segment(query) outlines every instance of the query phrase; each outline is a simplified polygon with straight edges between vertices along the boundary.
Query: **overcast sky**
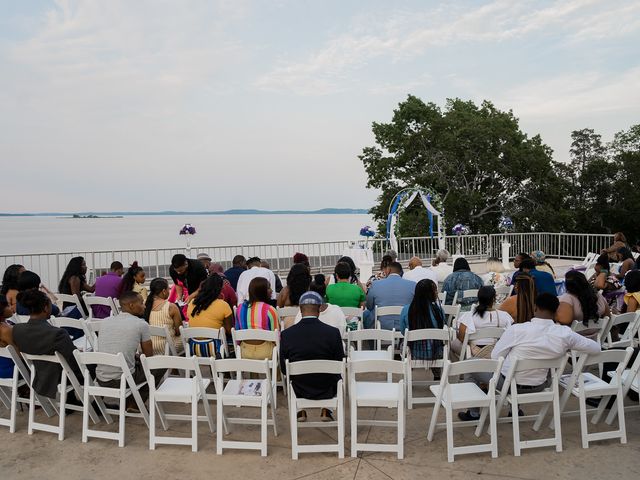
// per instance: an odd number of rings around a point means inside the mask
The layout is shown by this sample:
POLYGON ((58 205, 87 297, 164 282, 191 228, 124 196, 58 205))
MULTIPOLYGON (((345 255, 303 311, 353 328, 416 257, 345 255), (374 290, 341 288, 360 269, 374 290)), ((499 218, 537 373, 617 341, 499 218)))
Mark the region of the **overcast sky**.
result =
POLYGON ((161 1, 155 0, 35 1, 0 0, 0 157, 3 178, 0 212, 107 210, 219 210, 235 208, 312 209, 327 207, 370 208, 377 193, 365 189, 366 177, 357 155, 372 142, 371 121, 389 121, 394 107, 410 93, 441 105, 450 97, 493 101, 501 108, 512 109, 529 135, 540 133, 558 160, 567 160, 571 130, 593 127, 609 141, 615 132, 640 122, 640 1, 615 0, 415 2, 361 1, 161 1))

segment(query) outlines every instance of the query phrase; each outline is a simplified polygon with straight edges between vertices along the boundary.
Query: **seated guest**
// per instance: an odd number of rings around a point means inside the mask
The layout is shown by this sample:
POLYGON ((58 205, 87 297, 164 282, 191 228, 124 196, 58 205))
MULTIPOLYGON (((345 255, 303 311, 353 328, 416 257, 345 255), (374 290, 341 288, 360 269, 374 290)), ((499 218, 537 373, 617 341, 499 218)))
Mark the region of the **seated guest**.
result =
POLYGON ((293 263, 296 264, 302 263, 308 267, 310 267, 310 264, 309 259, 307 255, 303 253, 298 252, 294 254, 293 259, 293 263))
MULTIPOLYGON (((68 264, 58 286, 58 292, 63 294, 76 295, 80 298, 80 303, 85 312, 88 313, 87 308, 82 298, 82 291, 93 293, 95 291, 95 287, 87 283, 86 278, 87 266, 83 257, 79 256, 71 259, 68 264)), ((83 318, 83 313, 79 311, 75 303, 64 302, 61 316, 73 318, 83 318)))
POLYGON ((480 277, 483 279, 484 285, 496 287, 507 286, 509 285, 509 280, 508 276, 504 274, 505 269, 501 261, 496 257, 491 257, 487 259, 486 264, 487 273, 480 277))
POLYGON ((338 262, 334 270, 334 274, 336 279, 335 283, 331 284, 326 287, 326 299, 329 304, 336 305, 340 307, 362 307, 366 299, 364 291, 356 284, 350 283, 351 273, 351 268, 347 262, 338 262))
MULTIPOLYGON (((177 353, 182 353, 183 347, 180 337, 180 326, 182 326, 182 317, 178 308, 175 304, 168 301, 170 293, 168 281, 163 278, 156 278, 151 281, 150 286, 150 293, 145 302, 144 318, 151 326, 168 327, 170 339, 174 346, 177 353)), ((153 354, 162 356, 165 352, 165 345, 166 341, 164 337, 152 336, 153 354)))
POLYGON ((200 286, 208 277, 208 272, 204 267, 201 262, 195 259, 188 259, 184 254, 177 254, 172 257, 169 273, 174 283, 177 299, 183 299, 183 289, 185 289, 190 293, 184 301, 188 304, 198 293, 200 286))
MULTIPOLYGON (((320 321, 318 317, 323 300, 322 296, 316 292, 306 292, 301 297, 299 302, 302 318, 300 322, 281 332, 280 361, 282 373, 286 376, 286 361, 293 362, 312 360, 327 360, 342 361, 344 357, 344 351, 342 339, 338 330, 320 321)), ((297 397, 312 400, 330 399, 337 395, 337 384, 340 379, 340 375, 326 374, 308 374, 291 377, 294 391, 297 397)), ((326 409, 322 409, 320 418, 324 421, 333 421, 332 412, 326 409)), ((303 410, 297 413, 298 421, 305 421, 307 416, 303 410)))
POLYGON ((519 252, 515 257, 513 262, 515 270, 512 274, 510 280, 510 284, 515 284, 515 280, 520 273, 522 273, 521 262, 526 259, 530 258, 529 254, 523 252, 519 252))
MULTIPOLYGON (((543 293, 537 296, 535 303, 535 314, 531 321, 521 324, 515 324, 506 330, 496 343, 492 353, 492 359, 504 358, 500 377, 496 388, 501 389, 513 362, 517 359, 553 359, 563 356, 570 350, 575 350, 589 354, 601 352, 599 344, 565 327, 554 323, 554 317, 559 306, 559 302, 556 296, 548 293, 543 293)), ((529 393, 540 392, 549 386, 549 373, 547 369, 536 369, 516 373, 517 393, 529 393)), ((478 416, 477 412, 468 411, 459 413, 459 419, 464 420, 477 420, 478 416)), ((474 380, 481 383, 488 383, 491 374, 475 374, 474 380)))
MULTIPOLYGON (((342 336, 347 329, 347 320, 345 314, 339 306, 327 303, 323 303, 320 307, 319 321, 338 329, 342 336)), ((318 293, 325 299, 326 297, 326 293, 325 276, 321 274, 316 274, 310 286, 309 290, 318 293)), ((294 323, 298 323, 302 319, 302 315, 299 311, 294 319, 294 323)))
POLYGON ((196 259, 201 262, 205 269, 209 272, 212 261, 211 257, 208 254, 204 253, 201 253, 197 254, 196 259))
MULTIPOLYGON (((96 279, 95 286, 95 295, 99 297, 109 297, 115 299, 119 298, 122 291, 122 285, 123 281, 122 277, 124 270, 122 263, 118 261, 113 261, 110 266, 110 271, 96 279)), ((109 307, 102 305, 93 305, 92 307, 93 313, 93 317, 102 319, 114 314, 109 307)))
POLYGON ((553 276, 547 272, 537 270, 535 262, 532 258, 523 259, 520 265, 521 271, 530 275, 534 280, 538 295, 542 293, 548 293, 555 296, 557 293, 553 276))
MULTIPOLYGON (((136 385, 147 381, 144 371, 137 355, 138 351, 149 357, 154 355, 149 326, 142 317, 145 311, 145 306, 140 295, 130 290, 120 296, 121 313, 102 323, 100 328, 98 350, 102 353, 115 354, 122 353, 136 385)), ((98 365, 96 369, 96 378, 99 385, 109 388, 119 388, 122 373, 121 369, 105 365, 98 365)), ((130 396, 127 401, 127 412, 138 412, 134 397, 130 396)), ((144 401, 148 396, 148 386, 146 385, 140 389, 140 395, 144 401)), ((164 373, 159 370, 153 370, 157 386, 164 373)))
POLYGON ((530 275, 522 273, 516 279, 514 287, 514 294, 505 300, 497 309, 508 313, 515 321, 515 323, 524 323, 530 321, 533 316, 535 306, 536 290, 535 283, 533 279, 530 275))
MULTIPOLYGON (((253 278, 260 277, 265 278, 269 281, 272 292, 272 300, 275 300, 276 296, 276 281, 274 273, 270 270, 261 266, 261 260, 257 257, 252 257, 245 262, 248 268, 241 274, 238 279, 236 291, 238 299, 238 305, 242 304, 248 297, 248 288, 250 283, 253 278)), ((271 304, 275 306, 275 302, 271 304)))
POLYGON ((626 308, 626 312, 634 312, 640 309, 640 270, 633 270, 628 273, 625 279, 625 286, 626 292, 624 296, 624 301, 626 308))
POLYGON ((229 281, 234 290, 237 290, 237 286, 238 280, 240 276, 246 269, 246 258, 241 255, 235 255, 232 261, 232 267, 225 271, 224 274, 229 281))
POLYGON ((197 294, 189 304, 187 312, 189 323, 189 327, 205 327, 217 329, 224 327, 228 333, 231 329, 233 312, 227 303, 223 300, 219 298, 222 290, 223 283, 222 276, 214 275, 205 280, 202 284, 197 294))
POLYGON ((565 277, 566 293, 559 297, 559 307, 556 314, 555 322, 565 325, 571 326, 574 320, 587 324, 589 320, 597 320, 610 314, 609 306, 605 298, 590 285, 582 272, 571 270, 566 273, 565 277))
POLYGON ((432 262, 431 270, 432 270, 437 274, 438 283, 443 283, 448 276, 453 272, 453 267, 447 264, 447 261, 450 255, 448 251, 443 249, 437 251, 436 256, 432 262))
MULTIPOLYGON (((278 274, 274 272, 273 272, 275 279, 275 286, 276 288, 275 293, 278 294, 282 291, 283 287, 282 282, 278 274)), ((261 260, 260 265, 263 268, 267 268, 265 269, 271 270, 271 268, 269 262, 265 260, 261 260)))
POLYGON ((611 275, 611 269, 608 256, 604 254, 597 258, 594 268, 595 272, 588 281, 597 290, 606 292, 618 290, 621 286, 617 278, 613 275, 611 275))
MULTIPOLYGON (((5 321, 13 315, 6 299, 3 295, 0 295, 0 347, 5 347, 9 345, 13 345, 12 327, 13 326, 5 321)), ((14 362, 10 358, 0 357, 0 378, 11 378, 13 375, 14 362)))
MULTIPOLYGON (((82 384, 83 377, 72 352, 76 349, 70 336, 65 330, 53 326, 48 321, 51 315, 51 301, 44 292, 32 289, 19 293, 17 299, 29 312, 30 318, 28 322, 14 325, 12 331, 13 343, 21 353, 40 355, 53 355, 58 351, 65 359, 82 384)), ((55 363, 35 361, 35 376, 32 380, 35 393, 51 398, 56 398, 61 377, 62 369, 61 365, 55 363)))
POLYGON ((619 270, 616 276, 620 280, 624 280, 627 273, 632 270, 636 270, 636 263, 630 250, 626 247, 623 247, 618 250, 617 255, 617 260, 620 264, 619 266, 619 270))
POLYGON ((312 280, 309 269, 304 263, 299 263, 292 266, 287 276, 287 284, 281 291, 278 296, 277 305, 279 308, 291 306, 297 306, 300 297, 304 292, 308 291, 312 280))
POLYGON ((410 280, 416 283, 424 279, 429 279, 433 281, 437 285, 438 279, 437 275, 433 270, 429 269, 423 267, 422 261, 419 257, 415 256, 409 260, 409 271, 404 273, 403 278, 407 280, 410 280))
POLYGON ((237 296, 235 291, 226 277, 225 278, 223 267, 218 263, 211 263, 209 267, 209 274, 212 275, 217 274, 223 278, 223 287, 221 293, 221 297, 224 301, 228 303, 231 308, 237 305, 237 296))
MULTIPOLYGON (((375 281, 367 292, 366 299, 366 306, 367 310, 364 311, 363 322, 365 328, 375 328, 375 324, 374 311, 375 307, 396 306, 404 306, 412 302, 416 284, 410 280, 406 280, 401 277, 402 269, 401 265, 397 262, 391 262, 385 270, 385 278, 375 281)), ((386 315, 380 318, 380 325, 382 329, 391 330, 395 328, 398 332, 400 329, 400 315, 386 315)))
POLYGON ((371 276, 368 280, 366 285, 367 291, 371 288, 372 284, 376 281, 386 278, 386 273, 388 270, 389 265, 393 262, 393 258, 389 255, 384 255, 381 260, 379 272, 371 276))
MULTIPOLYGON (((480 328, 493 327, 508 328, 513 324, 514 320, 507 312, 496 310, 495 306, 496 296, 496 292, 494 288, 490 286, 483 286, 478 290, 477 305, 473 307, 471 311, 465 313, 460 317, 458 327, 457 338, 460 343, 456 353, 459 353, 466 333, 472 334, 477 332, 480 328)), ((477 339, 470 347, 473 357, 485 346, 494 344, 496 339, 490 338, 477 339)), ((452 342, 452 349, 456 351, 452 342)))
MULTIPOLYGON (((54 302, 55 298, 41 283, 40 277, 34 272, 26 270, 19 275, 18 282, 18 292, 24 292, 28 290, 39 290, 44 292, 49 297, 51 304, 51 311, 53 316, 60 316, 60 310, 54 302)), ((29 315, 29 310, 18 302, 16 304, 16 313, 19 315, 29 315)))
POLYGON ((133 291, 141 295, 144 302, 146 302, 148 295, 148 291, 144 284, 146 280, 146 274, 143 268, 139 266, 137 261, 134 261, 122 279, 121 290, 121 294, 128 291, 133 291))
POLYGON ((16 308, 18 289, 18 279, 20 274, 25 271, 25 267, 18 264, 8 266, 4 273, 0 290, 0 295, 4 295, 13 313, 16 313, 16 308))
MULTIPOLYGON (((406 329, 412 330, 429 329, 442 329, 445 324, 445 316, 438 300, 437 284, 432 279, 424 279, 416 282, 413 299, 410 304, 404 306, 400 316, 400 331, 404 334, 406 329)), ((412 361, 431 361, 442 359, 443 351, 443 342, 435 340, 422 340, 409 343, 409 347, 412 361)))
MULTIPOLYGON (((274 331, 279 329, 279 319, 276 309, 270 304, 272 291, 268 280, 262 277, 256 277, 249 283, 249 297, 242 304, 237 307, 234 327, 237 331, 241 330, 256 329, 270 331, 274 331)), ((257 359, 259 360, 272 358, 272 354, 275 344, 272 342, 256 340, 247 340, 240 343, 241 358, 246 359, 257 359)))
POLYGON ((461 257, 454 262, 453 273, 446 278, 442 288, 442 292, 447 292, 445 303, 449 305, 453 303, 453 298, 456 292, 458 292, 457 303, 461 305, 463 310, 469 310, 472 304, 476 302, 476 297, 467 297, 463 298, 463 293, 465 290, 478 289, 483 286, 483 280, 476 274, 471 272, 469 264, 465 258, 461 257))
POLYGON ((556 275, 554 270, 552 266, 546 261, 546 256, 543 251, 538 250, 531 253, 531 257, 535 262, 536 270, 546 272, 552 275, 555 280, 556 275))
POLYGON ((620 248, 627 247, 627 241, 625 235, 621 232, 615 232, 613 242, 608 248, 602 249, 600 253, 607 256, 610 261, 616 261, 617 252, 620 248))
MULTIPOLYGON (((340 257, 337 263, 345 263, 349 265, 350 269, 350 274, 349 283, 357 285, 365 292, 365 288, 360 281, 357 275, 357 269, 355 263, 351 257, 347 256, 342 256, 344 257, 340 257)), ((333 275, 329 275, 325 280, 327 285, 329 285, 337 282, 337 278, 335 274, 333 275)))

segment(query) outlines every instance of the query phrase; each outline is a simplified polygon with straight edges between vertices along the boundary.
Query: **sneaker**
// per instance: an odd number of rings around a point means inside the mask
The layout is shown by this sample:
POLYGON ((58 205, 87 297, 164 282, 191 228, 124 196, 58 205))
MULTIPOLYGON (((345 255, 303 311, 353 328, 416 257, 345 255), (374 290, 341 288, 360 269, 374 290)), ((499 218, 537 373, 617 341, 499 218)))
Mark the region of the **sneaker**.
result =
POLYGON ((302 410, 297 413, 297 421, 300 422, 306 422, 307 418, 307 415, 305 410, 302 410))
POLYGON ((462 421, 475 421, 479 420, 480 417, 475 415, 469 410, 466 411, 462 411, 458 412, 458 418, 462 421))
MULTIPOLYGON (((518 416, 524 416, 524 414, 523 410, 519 408, 518 411, 518 416)), ((508 417, 512 417, 512 412, 513 411, 509 410, 508 415, 508 417)))
POLYGON ((335 421, 332 411, 328 409, 323 408, 321 411, 321 421, 326 422, 335 421))

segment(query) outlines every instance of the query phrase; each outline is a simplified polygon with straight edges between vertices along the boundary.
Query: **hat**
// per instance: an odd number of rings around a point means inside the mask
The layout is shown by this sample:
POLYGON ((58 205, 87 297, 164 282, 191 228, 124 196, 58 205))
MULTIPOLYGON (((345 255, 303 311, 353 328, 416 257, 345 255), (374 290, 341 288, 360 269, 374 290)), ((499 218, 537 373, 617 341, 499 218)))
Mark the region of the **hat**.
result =
POLYGON ((536 262, 538 264, 542 264, 545 262, 546 256, 544 252, 539 250, 537 251, 532 252, 532 257, 536 262))
POLYGON ((211 261, 212 260, 210 256, 208 254, 204 253, 199 253, 197 256, 197 260, 207 260, 211 261))
POLYGON ((299 300, 299 305, 321 305, 325 302, 322 297, 318 292, 309 291, 302 294, 299 300))

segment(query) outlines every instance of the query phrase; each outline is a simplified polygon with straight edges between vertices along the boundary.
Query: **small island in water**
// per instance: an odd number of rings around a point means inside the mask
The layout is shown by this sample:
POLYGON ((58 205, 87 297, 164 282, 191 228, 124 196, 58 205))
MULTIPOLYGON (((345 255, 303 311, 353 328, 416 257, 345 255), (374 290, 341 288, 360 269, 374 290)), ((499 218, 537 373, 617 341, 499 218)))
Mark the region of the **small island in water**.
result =
POLYGON ((97 219, 116 218, 125 218, 122 216, 102 216, 91 214, 85 215, 75 214, 71 215, 73 216, 67 217, 58 217, 61 218, 84 219, 97 219))

